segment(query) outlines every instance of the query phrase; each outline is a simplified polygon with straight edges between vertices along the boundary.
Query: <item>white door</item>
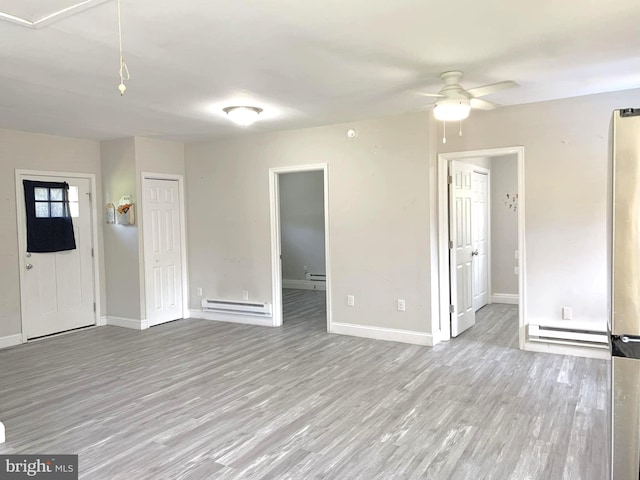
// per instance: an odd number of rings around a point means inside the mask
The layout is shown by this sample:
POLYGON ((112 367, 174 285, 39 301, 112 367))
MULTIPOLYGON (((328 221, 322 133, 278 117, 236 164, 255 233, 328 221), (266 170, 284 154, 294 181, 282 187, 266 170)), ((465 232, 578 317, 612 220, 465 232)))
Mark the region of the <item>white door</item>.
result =
POLYGON ((145 179, 143 181, 143 214, 146 304, 146 315, 149 326, 183 318, 182 297, 182 250, 180 230, 181 217, 178 180, 145 179))
POLYGON ((472 254, 473 250, 472 237, 472 206, 473 198, 472 183, 473 165, 452 161, 450 165, 450 174, 452 182, 449 186, 449 217, 450 253, 450 280, 451 302, 454 310, 451 314, 451 336, 455 337, 475 324, 475 312, 473 306, 472 281, 472 254))
MULTIPOLYGON (((22 231, 20 237, 21 267, 23 271, 21 288, 23 324, 26 334, 26 339, 30 339, 96 324, 93 260, 91 204, 91 183, 89 178, 76 178, 24 175, 19 175, 17 202, 19 218, 22 231), (27 253, 26 217, 23 185, 22 180, 33 180, 47 182, 67 182, 69 186, 69 200, 76 246, 75 250, 47 253, 27 253)), ((46 212, 52 208, 51 202, 39 202, 46 212)), ((45 199, 44 190, 40 193, 36 192, 36 198, 45 199)))
POLYGON ((489 299, 488 286, 488 263, 489 219, 489 201, 488 197, 489 177, 488 172, 479 172, 475 169, 472 175, 473 205, 472 214, 472 228, 473 260, 472 264, 473 270, 473 305, 474 311, 477 311, 488 303, 489 299))

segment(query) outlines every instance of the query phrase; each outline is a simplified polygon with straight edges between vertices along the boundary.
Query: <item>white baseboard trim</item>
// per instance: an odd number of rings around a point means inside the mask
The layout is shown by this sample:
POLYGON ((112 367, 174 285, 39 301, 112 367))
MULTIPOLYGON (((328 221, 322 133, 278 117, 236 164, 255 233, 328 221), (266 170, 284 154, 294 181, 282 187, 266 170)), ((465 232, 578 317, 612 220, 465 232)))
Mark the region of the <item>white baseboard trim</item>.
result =
POLYGON ((237 314, 218 312, 211 312, 195 309, 190 309, 189 318, 196 319, 203 319, 213 321, 217 321, 250 325, 273 327, 273 318, 253 315, 237 314))
POLYGON ((143 330, 149 328, 148 323, 146 319, 132 319, 128 318, 111 316, 106 316, 107 325, 115 326, 137 330, 143 330))
POLYGON ((326 291, 326 282, 321 282, 305 280, 282 279, 282 288, 294 289, 313 290, 317 290, 326 291))
POLYGON ((97 327, 98 326, 106 326, 107 324, 107 316, 100 316, 98 319, 97 327))
POLYGON ((610 359, 611 355, 608 349, 558 343, 525 341, 523 350, 533 352, 575 356, 580 357, 600 359, 610 359))
POLYGON ((344 323, 339 323, 333 322, 330 327, 330 333, 354 336, 379 340, 392 341, 427 346, 432 346, 435 344, 433 335, 427 333, 412 331, 361 325, 344 323))
POLYGON ((5 428, 2 422, 0 422, 0 444, 4 443, 6 440, 5 432, 5 428))
POLYGON ((5 337, 0 337, 0 349, 2 348, 6 348, 22 344, 23 342, 22 334, 13 334, 15 335, 3 336, 5 337))
POLYGON ((491 295, 491 302, 494 303, 506 304, 510 304, 519 305, 519 294, 509 294, 495 293, 491 295))

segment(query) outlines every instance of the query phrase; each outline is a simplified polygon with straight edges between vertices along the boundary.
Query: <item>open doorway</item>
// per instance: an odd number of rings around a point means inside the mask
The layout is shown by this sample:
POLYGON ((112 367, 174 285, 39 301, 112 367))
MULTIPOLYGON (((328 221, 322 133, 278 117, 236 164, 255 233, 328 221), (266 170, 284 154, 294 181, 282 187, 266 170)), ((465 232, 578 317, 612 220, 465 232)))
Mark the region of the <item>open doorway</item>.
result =
POLYGON ((273 312, 274 326, 285 325, 327 331, 330 323, 330 281, 328 255, 328 194, 326 165, 303 166, 271 169, 272 261, 274 294, 273 299, 273 312))
POLYGON ((524 343, 524 193, 524 149, 520 147, 439 154, 439 232, 440 292, 440 321, 441 339, 446 340, 462 334, 480 320, 509 316, 514 320, 505 324, 512 328, 513 342, 523 349, 524 343))

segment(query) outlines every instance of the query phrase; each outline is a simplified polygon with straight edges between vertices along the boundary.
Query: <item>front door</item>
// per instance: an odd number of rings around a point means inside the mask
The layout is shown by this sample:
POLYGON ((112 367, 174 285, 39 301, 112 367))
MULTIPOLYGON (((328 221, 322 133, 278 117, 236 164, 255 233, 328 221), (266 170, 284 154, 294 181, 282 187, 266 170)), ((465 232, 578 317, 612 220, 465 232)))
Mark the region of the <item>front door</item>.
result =
MULTIPOLYGON (((92 234, 91 201, 91 183, 89 178, 81 178, 31 175, 21 174, 18 179, 17 201, 18 215, 21 230, 19 238, 21 260, 20 265, 23 270, 21 277, 21 289, 23 326, 26 340, 96 324, 92 234), (23 180, 33 180, 45 182, 67 182, 69 186, 69 205, 76 245, 76 249, 49 253, 33 253, 27 251, 26 218, 23 180)), ((38 202, 42 207, 42 215, 51 214, 46 200, 38 202)), ((44 200, 46 188, 36 193, 44 200)))
POLYGON ((182 287, 182 246, 180 230, 181 216, 179 197, 179 186, 177 180, 154 179, 144 178, 143 183, 143 216, 146 301, 146 314, 149 326, 183 318, 182 287))
POLYGON ((489 201, 488 190, 489 184, 488 173, 473 171, 472 178, 473 202, 472 216, 473 270, 473 303, 474 311, 477 311, 488 303, 489 299, 488 286, 488 266, 489 216, 489 201))
POLYGON ((451 336, 455 337, 475 324, 475 312, 473 306, 472 281, 473 246, 472 239, 472 209, 473 195, 472 184, 473 166, 462 162, 450 161, 450 169, 451 183, 449 187, 449 210, 450 266, 450 281, 451 303, 453 310, 451 314, 451 336))

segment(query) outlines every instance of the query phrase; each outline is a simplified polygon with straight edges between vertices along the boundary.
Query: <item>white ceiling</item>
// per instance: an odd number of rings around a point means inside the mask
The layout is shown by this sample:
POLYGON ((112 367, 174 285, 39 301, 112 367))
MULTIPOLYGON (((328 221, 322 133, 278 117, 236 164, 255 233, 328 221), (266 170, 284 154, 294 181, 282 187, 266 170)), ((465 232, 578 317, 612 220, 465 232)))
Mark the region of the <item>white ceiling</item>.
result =
MULTIPOLYGON (((37 30, 0 21, 0 127, 100 139, 139 135, 190 141, 237 133, 238 129, 222 116, 221 108, 233 104, 251 104, 264 108, 263 118, 250 131, 282 130, 418 111, 431 101, 416 92, 438 92, 441 71, 456 69, 466 72, 462 83, 466 88, 512 79, 521 85, 485 98, 508 105, 640 87, 640 2, 636 0, 504 0, 429 2, 422 0, 218 0, 122 0, 124 56, 132 76, 125 97, 118 95, 118 48, 116 2, 111 0, 37 30)), ((0 11, 35 19, 79 2, 75 0, 0 0, 0 11)))

